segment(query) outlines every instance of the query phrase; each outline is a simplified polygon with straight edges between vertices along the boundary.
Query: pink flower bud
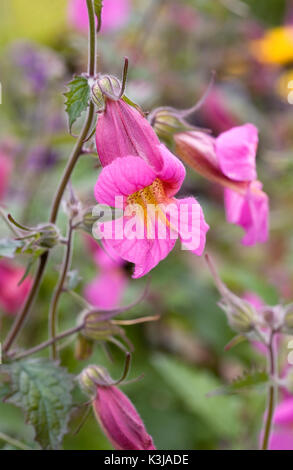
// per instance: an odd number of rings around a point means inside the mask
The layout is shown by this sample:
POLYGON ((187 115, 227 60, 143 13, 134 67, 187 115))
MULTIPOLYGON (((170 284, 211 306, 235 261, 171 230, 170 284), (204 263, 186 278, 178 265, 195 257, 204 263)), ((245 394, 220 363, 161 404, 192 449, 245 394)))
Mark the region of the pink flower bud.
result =
POLYGON ((147 432, 143 423, 135 408, 127 396, 114 386, 97 386, 97 395, 93 402, 93 405, 96 416, 104 432, 116 450, 155 450, 152 438, 147 432))
POLYGON ((21 279, 23 275, 25 270, 23 268, 11 263, 6 260, 0 260, 0 309, 2 309, 8 314, 15 314, 21 306, 29 292, 31 287, 31 278, 27 277, 19 286, 18 284, 21 279))

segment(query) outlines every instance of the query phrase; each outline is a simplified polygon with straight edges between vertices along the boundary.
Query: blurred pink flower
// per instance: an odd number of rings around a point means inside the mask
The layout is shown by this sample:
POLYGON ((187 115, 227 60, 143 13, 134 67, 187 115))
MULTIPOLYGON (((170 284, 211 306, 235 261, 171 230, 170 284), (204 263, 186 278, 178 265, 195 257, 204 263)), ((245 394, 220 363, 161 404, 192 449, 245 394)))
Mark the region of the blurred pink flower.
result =
POLYGON ((25 269, 9 261, 2 259, 0 262, 0 308, 7 314, 13 315, 17 313, 18 310, 21 306, 29 292, 31 287, 32 281, 29 275, 19 286, 18 284, 24 274, 25 269))
POLYGON ((93 306, 103 309, 112 309, 118 307, 121 301, 128 282, 127 277, 123 268, 124 261, 114 253, 108 254, 92 237, 88 236, 86 238, 86 242, 94 258, 95 263, 101 272, 86 286, 84 292, 86 300, 93 306))
POLYGON ((249 123, 231 129, 221 134, 216 138, 204 133, 195 131, 175 134, 176 150, 181 158, 204 177, 220 184, 225 188, 225 208, 228 222, 239 225, 245 230, 246 234, 242 240, 243 245, 250 245, 267 242, 268 236, 268 218, 269 212, 268 197, 262 190, 262 185, 257 179, 255 160, 258 141, 258 132, 255 126, 249 123))
MULTIPOLYGON (((130 4, 129 0, 103 0, 102 17, 102 21, 101 32, 106 33, 120 28, 127 22, 130 12, 130 4)), ((86 0, 69 0, 68 7, 68 18, 69 22, 73 27, 82 32, 88 32, 88 15, 86 3, 86 0)))
POLYGON ((273 421, 273 431, 271 435, 269 446, 269 450, 293 450, 293 399, 292 394, 289 398, 284 398, 277 406, 275 410, 273 421))
POLYGON ((116 386, 98 386, 96 396, 93 402, 93 407, 97 418, 104 432, 116 450, 155 450, 152 438, 147 432, 141 419, 134 406, 125 394, 120 391, 116 386))
POLYGON ((1 151, 0 154, 0 200, 2 200, 8 188, 10 178, 12 170, 12 162, 10 158, 6 154, 1 151))
POLYGON ((172 21, 179 27, 187 32, 195 31, 195 29, 198 23, 198 16, 195 7, 189 6, 190 5, 185 5, 180 2, 172 2, 169 8, 169 14, 172 21))
POLYGON ((168 255, 173 248, 178 236, 186 248, 198 255, 202 254, 205 244, 205 236, 209 227, 205 222, 202 210, 197 201, 191 197, 178 200, 173 197, 179 190, 185 177, 185 170, 180 161, 162 144, 152 148, 152 156, 157 157, 154 162, 156 166, 152 166, 144 160, 130 155, 123 158, 117 158, 103 169, 98 179, 95 189, 95 197, 99 203, 111 206, 116 206, 116 197, 120 197, 124 211, 124 216, 118 219, 100 224, 105 248, 115 252, 122 258, 135 264, 134 279, 146 274, 168 255), (160 236, 162 228, 164 228, 164 236, 160 236), (135 235, 133 231, 134 226, 137 230, 135 235), (140 213, 136 212, 139 207, 140 213))

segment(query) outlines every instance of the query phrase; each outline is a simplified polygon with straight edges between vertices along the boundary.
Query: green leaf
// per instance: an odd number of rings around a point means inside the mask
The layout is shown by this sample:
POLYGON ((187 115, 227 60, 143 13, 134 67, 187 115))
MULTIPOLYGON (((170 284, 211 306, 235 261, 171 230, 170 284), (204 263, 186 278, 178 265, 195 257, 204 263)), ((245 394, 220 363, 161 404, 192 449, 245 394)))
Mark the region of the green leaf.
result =
POLYGON ((5 370, 9 372, 11 377, 11 385, 10 392, 5 401, 15 405, 23 409, 27 423, 31 424, 35 430, 35 440, 40 443, 42 449, 59 449, 64 435, 67 431, 67 425, 69 420, 72 403, 71 391, 73 387, 73 380, 66 370, 60 367, 54 362, 48 360, 38 359, 28 359, 5 366, 5 370))
POLYGON ((219 384, 218 380, 209 373, 192 368, 178 361, 163 355, 156 355, 153 360, 153 365, 190 411, 203 420, 213 434, 222 438, 227 437, 231 438, 236 437, 241 432, 240 420, 241 404, 240 397, 229 397, 223 396, 207 397, 207 394, 216 388, 219 384))
POLYGON ((24 243, 20 240, 16 240, 5 238, 1 239, 0 240, 0 257, 2 257, 13 258, 19 248, 23 247, 24 243))
POLYGON ((245 373, 243 376, 237 378, 230 384, 226 386, 220 388, 214 391, 209 393, 208 396, 223 395, 229 395, 234 394, 240 392, 249 388, 253 388, 263 386, 267 384, 269 380, 269 377, 266 371, 253 371, 245 373))
POLYGON ((103 0, 94 0, 94 8, 95 14, 97 18, 97 31, 99 31, 101 26, 101 17, 103 4, 103 0))
POLYGON ((69 127, 71 133, 72 126, 76 120, 87 108, 90 96, 90 89, 88 81, 85 77, 81 76, 75 76, 67 85, 69 91, 63 94, 66 98, 65 104, 66 108, 69 118, 69 127))

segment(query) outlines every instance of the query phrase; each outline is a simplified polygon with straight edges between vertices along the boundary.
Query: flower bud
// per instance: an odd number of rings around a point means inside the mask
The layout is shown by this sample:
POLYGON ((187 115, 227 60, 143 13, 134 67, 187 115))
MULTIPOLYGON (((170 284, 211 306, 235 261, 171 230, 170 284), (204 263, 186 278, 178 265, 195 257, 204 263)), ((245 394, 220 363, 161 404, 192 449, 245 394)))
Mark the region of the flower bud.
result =
POLYGON ((90 365, 83 370, 78 377, 79 383, 81 387, 85 393, 92 397, 96 397, 97 389, 98 385, 104 386, 109 385, 113 383, 112 379, 105 368, 101 366, 90 365))
POLYGON ((233 296, 233 298, 229 297, 224 297, 219 304, 220 306, 225 312, 227 316, 228 322, 232 329, 238 333, 243 334, 249 333, 254 330, 257 320, 257 316, 255 311, 252 305, 248 302, 238 297, 231 293, 233 296))
POLYGON ((97 341, 106 341, 110 338, 114 336, 120 336, 125 337, 124 330, 110 320, 101 320, 101 312, 97 312, 93 311, 95 312, 90 312, 85 314, 83 318, 83 322, 84 326, 82 332, 82 333, 86 338, 97 341))
POLYGON ((152 438, 147 432, 143 422, 134 406, 125 394, 120 391, 117 387, 111 386, 98 386, 96 397, 93 402, 93 406, 97 419, 101 426, 105 434, 116 450, 155 450, 152 438))
POLYGON ((163 140, 167 143, 171 145, 173 140, 173 136, 177 133, 187 131, 194 128, 186 122, 180 115, 181 114, 176 114, 176 111, 169 110, 168 108, 159 108, 151 113, 149 120, 151 124, 159 138, 163 140))
POLYGON ((293 304, 290 304, 285 307, 284 311, 283 330, 285 333, 289 334, 293 334, 293 304))
POLYGON ((48 248, 48 249, 52 248, 58 244, 60 239, 60 234, 59 230, 57 226, 53 224, 49 224, 42 226, 38 227, 37 240, 37 245, 43 248, 48 248))
POLYGON ((115 76, 107 75, 100 75, 97 79, 92 87, 92 99, 98 108, 99 111, 102 111, 105 107, 105 98, 108 97, 110 98, 112 96, 114 100, 119 96, 121 89, 121 84, 119 80, 115 76))

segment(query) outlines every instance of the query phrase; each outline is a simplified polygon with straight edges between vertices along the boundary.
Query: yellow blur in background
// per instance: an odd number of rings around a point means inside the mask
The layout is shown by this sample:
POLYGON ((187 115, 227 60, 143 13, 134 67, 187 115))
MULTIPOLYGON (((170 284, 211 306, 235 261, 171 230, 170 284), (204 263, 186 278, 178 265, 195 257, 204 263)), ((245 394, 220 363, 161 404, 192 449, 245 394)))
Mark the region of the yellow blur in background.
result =
POLYGON ((43 43, 49 43, 55 36, 60 34, 67 26, 67 0, 1 0, 0 23, 0 45, 2 46, 11 41, 18 38, 25 38, 43 43))

